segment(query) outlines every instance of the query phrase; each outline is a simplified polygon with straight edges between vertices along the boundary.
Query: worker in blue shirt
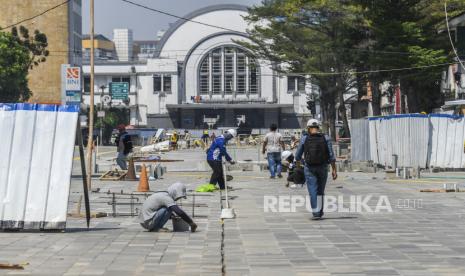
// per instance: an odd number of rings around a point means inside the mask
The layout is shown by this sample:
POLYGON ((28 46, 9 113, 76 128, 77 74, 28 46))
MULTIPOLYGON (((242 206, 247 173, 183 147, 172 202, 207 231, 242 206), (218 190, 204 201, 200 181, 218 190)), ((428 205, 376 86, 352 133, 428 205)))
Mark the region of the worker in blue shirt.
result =
POLYGON ((217 137, 213 140, 211 145, 207 151, 207 161, 213 171, 212 176, 211 174, 210 184, 216 185, 218 183, 219 187, 221 190, 225 189, 225 181, 223 171, 222 161, 223 155, 229 163, 233 164, 235 163, 232 159, 227 152, 226 147, 227 142, 236 136, 237 132, 233 129, 230 129, 223 134, 217 137))
POLYGON ((299 163, 304 155, 304 171, 307 187, 310 197, 313 216, 314 221, 322 218, 323 212, 324 193, 328 175, 328 165, 331 164, 332 170, 332 176, 333 180, 337 179, 337 171, 335 161, 336 161, 330 138, 320 132, 320 122, 315 119, 310 119, 307 123, 307 135, 302 135, 296 154, 296 159, 299 163))

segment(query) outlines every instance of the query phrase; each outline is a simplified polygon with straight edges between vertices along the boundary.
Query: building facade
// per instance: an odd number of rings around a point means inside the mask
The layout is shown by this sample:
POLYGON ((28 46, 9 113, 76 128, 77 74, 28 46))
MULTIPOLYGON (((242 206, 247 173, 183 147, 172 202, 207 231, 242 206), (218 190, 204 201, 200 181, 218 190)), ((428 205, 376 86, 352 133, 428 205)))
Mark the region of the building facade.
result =
MULTIPOLYGON (((180 20, 171 26, 157 44, 153 58, 136 62, 98 62, 95 68, 95 91, 99 91, 95 97, 97 104, 105 94, 109 94, 109 83, 117 81, 129 82, 129 101, 112 101, 112 106, 119 106, 130 110, 131 117, 130 124, 142 127, 185 128, 193 129, 202 128, 234 127, 259 128, 267 127, 272 123, 276 123, 282 128, 301 128, 311 115, 307 107, 307 101, 312 98, 317 89, 304 77, 279 75, 274 69, 274 65, 269 61, 256 58, 250 51, 239 45, 236 41, 249 41, 246 33, 247 23, 243 18, 247 13, 247 7, 238 5, 216 5, 199 10, 185 16, 188 20, 180 20), (193 21, 206 23, 220 28, 199 24, 193 21)), ((85 76, 91 71, 87 64, 83 68, 85 76)), ((88 91, 84 91, 85 103, 89 102, 88 91)))
MULTIPOLYGON (((156 56, 157 46, 159 40, 136 40, 138 41, 134 41, 134 46, 137 50, 137 60, 145 60, 149 58, 153 58, 156 56)), ((136 57, 136 53, 134 53, 134 57, 136 57)))
POLYGON ((114 29, 113 32, 113 40, 115 47, 116 54, 119 61, 131 61, 133 58, 133 34, 132 30, 128 29, 114 29))
MULTIPOLYGON (((103 35, 99 34, 94 36, 94 58, 97 60, 116 60, 116 56, 114 43, 103 35)), ((82 58, 84 63, 90 62, 91 42, 90 35, 82 35, 82 58)))
MULTIPOLYGON (((48 49, 50 53, 46 61, 33 68, 29 73, 29 87, 32 92, 31 102, 50 103, 61 103, 62 98, 61 91, 61 64, 67 64, 75 66, 81 66, 81 39, 82 31, 81 8, 81 0, 72 0, 67 3, 40 16, 32 20, 24 22, 22 25, 29 29, 32 34, 34 30, 38 30, 46 34, 48 42, 48 49)), ((34 16, 47 9, 56 6, 64 1, 55 0, 24 0, 18 1, 4 0, 0 0, 0 4, 2 8, 2 14, 0 17, 0 27, 4 27, 34 16)))

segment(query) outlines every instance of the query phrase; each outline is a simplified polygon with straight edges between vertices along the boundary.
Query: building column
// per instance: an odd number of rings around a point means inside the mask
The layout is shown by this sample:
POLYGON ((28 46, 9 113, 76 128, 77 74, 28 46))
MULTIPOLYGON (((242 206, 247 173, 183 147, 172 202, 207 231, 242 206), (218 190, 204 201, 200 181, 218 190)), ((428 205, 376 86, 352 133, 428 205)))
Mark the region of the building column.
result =
POLYGON ((224 126, 227 127, 233 127, 237 126, 237 124, 234 111, 233 109, 226 109, 224 114, 225 114, 224 122, 224 126))

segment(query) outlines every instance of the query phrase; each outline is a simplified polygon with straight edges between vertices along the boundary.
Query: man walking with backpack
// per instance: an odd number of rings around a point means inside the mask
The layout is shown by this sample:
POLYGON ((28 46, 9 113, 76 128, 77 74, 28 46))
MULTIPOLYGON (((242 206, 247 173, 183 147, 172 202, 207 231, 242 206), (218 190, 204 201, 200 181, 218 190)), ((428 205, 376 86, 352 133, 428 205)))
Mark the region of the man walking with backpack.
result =
POLYGON ((118 155, 117 156, 116 162, 122 170, 127 170, 127 163, 126 163, 128 155, 132 152, 133 148, 133 146, 131 138, 127 132, 126 131, 125 125, 121 124, 117 128, 119 132, 118 136, 115 141, 117 148, 118 155))
POLYGON ((310 198, 313 216, 314 221, 322 218, 323 214, 323 208, 324 194, 328 173, 328 165, 331 164, 332 170, 332 176, 333 180, 337 179, 336 161, 331 142, 329 137, 320 132, 320 122, 315 119, 310 119, 307 123, 308 135, 302 135, 296 154, 296 160, 299 162, 304 154, 304 171, 308 190, 310 198))

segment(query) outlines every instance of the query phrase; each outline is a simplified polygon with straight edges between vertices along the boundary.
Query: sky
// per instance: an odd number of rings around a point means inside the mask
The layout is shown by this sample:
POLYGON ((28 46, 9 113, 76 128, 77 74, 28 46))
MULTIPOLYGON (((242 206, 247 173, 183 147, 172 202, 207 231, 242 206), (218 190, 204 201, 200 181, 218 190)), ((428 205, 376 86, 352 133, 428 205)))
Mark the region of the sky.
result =
MULTIPOLYGON (((137 7, 119 0, 95 0, 95 10, 94 14, 95 22, 95 33, 105 35, 108 39, 113 39, 113 29, 120 28, 127 28, 132 29, 135 40, 154 40, 158 30, 167 29, 170 23, 174 23, 177 19, 169 16, 157 13, 137 7)), ((179 16, 183 16, 195 10, 208 6, 218 4, 239 4, 248 6, 260 4, 262 0, 164 0, 131 0, 134 2, 150 7, 171 13, 179 16)), ((89 0, 82 0, 82 14, 83 26, 82 33, 87 35, 90 31, 89 22, 89 0)))

